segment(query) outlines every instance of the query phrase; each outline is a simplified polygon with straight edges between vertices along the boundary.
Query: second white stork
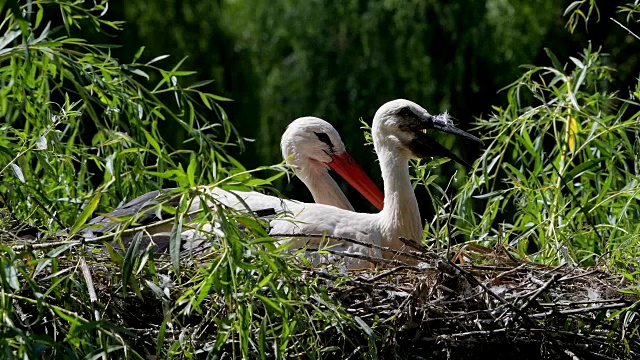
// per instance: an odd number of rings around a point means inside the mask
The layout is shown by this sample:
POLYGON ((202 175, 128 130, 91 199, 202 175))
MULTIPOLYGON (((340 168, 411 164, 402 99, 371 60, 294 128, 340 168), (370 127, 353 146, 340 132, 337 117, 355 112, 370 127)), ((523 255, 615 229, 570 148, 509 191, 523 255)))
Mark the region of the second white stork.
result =
MULTIPOLYGON (((336 182, 329 174, 328 170, 332 169, 344 178, 378 209, 383 209, 383 194, 350 155, 346 150, 339 134, 333 126, 320 118, 312 117, 303 117, 295 120, 288 126, 281 140, 282 154, 287 163, 294 166, 294 172, 308 188, 316 202, 344 209, 353 210, 352 206, 336 182)), ((168 233, 171 229, 171 223, 155 226, 151 226, 169 214, 156 211, 159 204, 177 205, 179 198, 168 189, 149 192, 132 200, 105 216, 98 216, 90 221, 91 226, 85 234, 90 236, 104 234, 119 224, 118 219, 125 219, 131 216, 136 218, 135 223, 139 225, 151 225, 146 230, 154 239, 160 250, 164 249, 168 244, 168 233)), ((235 191, 234 193, 241 196, 253 211, 273 209, 277 213, 289 204, 303 204, 293 200, 286 200, 256 192, 235 191)), ((229 193, 217 188, 209 193, 215 199, 222 196, 223 200, 229 193)), ((200 197, 197 197, 188 211, 196 211, 200 206, 200 197)), ((232 207, 242 210, 246 208, 236 199, 232 207)))
POLYGON ((295 167, 295 174, 307 187, 311 193, 315 202, 321 204, 331 205, 342 209, 353 210, 352 206, 338 185, 328 172, 328 168, 333 170, 346 180, 379 210, 383 208, 383 195, 368 176, 348 153, 339 134, 333 126, 324 120, 311 116, 298 118, 289 124, 281 139, 281 149, 283 158, 291 165, 295 167))

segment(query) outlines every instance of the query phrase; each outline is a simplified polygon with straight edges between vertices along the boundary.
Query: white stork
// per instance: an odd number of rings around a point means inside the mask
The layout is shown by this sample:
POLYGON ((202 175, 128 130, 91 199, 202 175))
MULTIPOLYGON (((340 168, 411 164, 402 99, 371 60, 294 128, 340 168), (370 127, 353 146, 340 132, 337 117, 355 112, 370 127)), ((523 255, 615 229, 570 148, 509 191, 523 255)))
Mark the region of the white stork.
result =
POLYGON ((338 132, 331 124, 317 117, 303 117, 295 120, 289 124, 281 139, 281 147, 282 155, 288 164, 295 166, 295 174, 307 187, 311 193, 316 203, 330 205, 343 209, 354 210, 344 194, 327 170, 330 168, 335 171, 357 190, 379 210, 383 208, 383 195, 368 176, 347 152, 338 132))
MULTIPOLYGON (((288 126, 281 140, 282 154, 287 163, 294 166, 294 172, 308 188, 316 202, 348 210, 354 209, 334 179, 329 175, 328 170, 332 169, 344 178, 377 208, 382 210, 383 202, 383 194, 355 161, 347 152, 339 134, 333 126, 320 118, 312 117, 303 117, 295 120, 288 126)), ((166 202, 170 205, 177 205, 179 197, 171 196, 170 189, 151 191, 132 200, 105 216, 99 216, 89 221, 90 227, 84 236, 92 236, 107 232, 119 224, 115 219, 136 216, 136 223, 142 225, 151 225, 159 220, 156 209, 159 203, 166 202)), ((256 192, 235 191, 250 205, 250 209, 257 211, 272 209, 276 212, 280 211, 289 204, 304 204, 293 200, 286 200, 256 192)), ((168 233, 171 229, 172 223, 167 223, 157 226, 152 226, 146 229, 161 250, 168 246, 168 233)), ((200 197, 196 197, 189 210, 196 211, 200 206, 200 197)), ((208 194, 218 198, 217 192, 222 191, 222 198, 231 194, 219 189, 215 189, 208 194)), ((245 209, 244 205, 236 200, 232 206, 240 211, 245 209)), ((187 231, 184 237, 198 235, 193 231, 187 231)), ((203 232, 211 226, 199 227, 203 232)))

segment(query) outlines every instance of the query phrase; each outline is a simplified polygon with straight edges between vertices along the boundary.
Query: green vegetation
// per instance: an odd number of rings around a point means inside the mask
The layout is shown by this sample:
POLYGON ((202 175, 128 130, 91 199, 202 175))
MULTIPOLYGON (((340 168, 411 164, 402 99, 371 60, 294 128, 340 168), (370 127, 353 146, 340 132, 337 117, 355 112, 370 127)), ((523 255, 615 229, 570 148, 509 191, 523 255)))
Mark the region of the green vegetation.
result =
POLYGON ((472 238, 503 242, 505 246, 517 248, 520 255, 537 262, 556 264, 566 262, 583 265, 606 264, 607 259, 625 257, 627 261, 637 263, 637 251, 640 239, 640 183, 640 146, 638 135, 640 116, 638 111, 640 88, 636 87, 631 94, 616 90, 611 81, 611 68, 604 65, 600 53, 589 48, 578 58, 572 56, 569 63, 561 64, 550 51, 553 67, 528 67, 522 77, 508 87, 509 107, 496 109, 495 117, 479 121, 479 125, 489 136, 491 142, 477 164, 475 173, 459 196, 460 205, 474 197, 486 200, 484 212, 472 217, 464 205, 458 208, 460 218, 470 222, 460 227, 472 238), (505 218, 500 224, 501 239, 496 232, 495 217, 505 218), (512 213, 513 217, 498 215, 506 211, 512 213))
MULTIPOLYGON (((283 251, 268 235, 262 220, 216 206, 197 215, 213 225, 208 235, 211 248, 197 255, 180 253, 180 231, 186 229, 187 204, 201 194, 190 190, 211 186, 243 190, 275 191, 286 170, 280 165, 246 168, 238 158, 247 145, 244 137, 264 132, 259 144, 276 144, 284 125, 297 116, 313 114, 345 122, 346 142, 364 142, 357 118, 365 118, 390 96, 429 100, 424 105, 433 112, 449 109, 456 118, 477 116, 476 130, 486 141, 468 177, 460 167, 448 182, 440 160, 414 163, 416 191, 429 195, 425 245, 450 257, 470 244, 494 248, 498 243, 518 259, 545 264, 602 265, 630 281, 625 293, 639 295, 640 245, 640 85, 637 56, 620 60, 623 42, 561 55, 547 48, 542 66, 515 67, 531 58, 561 20, 562 8, 553 0, 534 5, 495 1, 437 6, 423 1, 319 2, 306 6, 286 2, 214 2, 210 6, 198 1, 166 1, 166 21, 175 21, 178 13, 200 26, 200 34, 182 36, 191 26, 178 27, 170 36, 145 29, 157 6, 137 1, 120 16, 140 16, 139 37, 153 39, 122 50, 109 45, 125 24, 109 18, 108 4, 67 0, 15 1, 3 2, 0 30, 0 251, 0 354, 5 358, 204 358, 375 357, 393 335, 392 323, 373 316, 364 320, 350 312, 298 255, 283 251), (160 259, 141 241, 145 228, 120 228, 115 234, 87 244, 76 236, 93 216, 110 211, 144 192, 175 186, 180 205, 162 209, 173 215, 169 255, 160 259), (182 50, 194 43, 208 50, 207 33, 223 44, 237 44, 238 54, 212 59, 204 74, 235 79, 241 91, 255 82, 257 90, 232 94, 239 106, 212 92, 225 93, 228 82, 211 83, 189 68, 202 67, 203 58, 185 58, 182 50), (502 60, 490 64, 495 78, 466 67, 467 62, 485 61, 491 53, 502 60), (173 35, 183 42, 168 59, 163 46, 173 35), (196 21, 198 13, 208 13, 220 22, 196 21), (237 62, 238 70, 218 65, 226 60, 237 62), (451 49, 443 46, 442 32, 450 37, 451 49), (497 95, 496 86, 516 79, 497 95), (472 28, 462 33, 455 32, 463 23, 472 28), (386 30, 389 43, 377 42, 386 30), (433 55, 441 47, 446 56, 433 55), (300 20, 280 23, 274 19, 300 20)), ((594 1, 577 1, 567 6, 564 18, 575 38, 601 14, 594 1)), ((615 7, 616 28, 625 29, 624 41, 639 43, 640 4, 615 7)), ((636 304, 609 317, 621 316, 628 337, 638 339, 636 304)), ((273 146, 249 162, 278 163, 273 146)), ((337 289, 350 282, 350 275, 334 273, 331 285, 337 289)), ((371 148, 352 152, 365 156, 371 148)), ((476 149, 461 151, 469 157, 476 149)))

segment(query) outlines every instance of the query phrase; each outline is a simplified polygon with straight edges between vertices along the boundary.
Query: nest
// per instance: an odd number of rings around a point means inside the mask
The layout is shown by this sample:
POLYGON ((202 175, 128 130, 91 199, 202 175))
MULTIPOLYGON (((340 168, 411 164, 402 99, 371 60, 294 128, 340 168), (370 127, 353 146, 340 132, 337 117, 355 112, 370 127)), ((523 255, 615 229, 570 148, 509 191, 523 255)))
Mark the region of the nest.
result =
MULTIPOLYGON (((639 297, 619 291, 629 287, 628 281, 601 268, 581 268, 564 265, 553 267, 518 261, 501 252, 484 254, 471 263, 456 263, 439 254, 423 251, 414 244, 416 251, 394 252, 400 257, 395 260, 340 253, 334 255, 363 257, 379 266, 371 270, 342 272, 331 266, 319 268, 303 268, 299 282, 323 288, 342 304, 345 311, 362 324, 363 331, 344 334, 336 329, 327 329, 321 340, 325 346, 340 349, 339 355, 350 354, 357 358, 363 346, 374 347, 381 358, 450 359, 478 359, 488 357, 495 359, 635 359, 640 353, 639 324, 635 309, 639 297), (353 349, 345 349, 344 337, 353 337, 353 349)), ((129 334, 127 341, 137 350, 150 356, 154 354, 158 332, 172 300, 145 293, 143 299, 114 290, 118 269, 103 262, 100 266, 90 266, 97 298, 106 303, 102 313, 104 319, 126 329, 129 334)), ((204 342, 212 343, 217 329, 214 317, 219 314, 195 314, 179 319, 182 325, 198 324, 209 333, 199 335, 204 342)), ((210 295, 208 301, 219 308, 225 308, 225 299, 210 295)), ((167 340, 178 340, 181 331, 172 334, 169 328, 167 340)))
MULTIPOLYGON (((503 251, 481 254, 481 264, 457 264, 437 254, 422 251, 402 252, 385 249, 412 261, 401 264, 397 261, 371 258, 372 262, 392 263, 396 265, 381 272, 367 272, 353 278, 344 285, 332 288, 332 292, 347 308, 349 313, 371 324, 384 324, 387 331, 379 348, 386 357, 438 359, 542 359, 636 359, 640 353, 639 323, 634 309, 640 298, 620 291, 630 286, 626 278, 609 273, 601 268, 579 268, 565 264, 554 267, 518 261, 503 251)), ((330 272, 314 270, 314 274, 327 280, 327 286, 338 277, 330 272)), ((410 247, 421 250, 417 245, 406 242, 410 247)))
POLYGON ((334 292, 348 308, 348 312, 367 321, 385 321, 396 333, 390 333, 382 347, 386 352, 403 357, 474 359, 490 356, 494 359, 518 357, 522 359, 559 358, 575 359, 596 358, 608 359, 635 358, 640 348, 640 339, 625 336, 625 326, 632 335, 638 324, 620 324, 620 319, 610 317, 616 311, 627 307, 636 299, 625 298, 615 289, 621 285, 619 279, 597 269, 570 268, 565 266, 551 268, 533 264, 524 263, 517 266, 459 266, 442 259, 431 263, 429 269, 419 270, 403 267, 392 268, 381 274, 375 282, 353 280, 346 286, 334 292))

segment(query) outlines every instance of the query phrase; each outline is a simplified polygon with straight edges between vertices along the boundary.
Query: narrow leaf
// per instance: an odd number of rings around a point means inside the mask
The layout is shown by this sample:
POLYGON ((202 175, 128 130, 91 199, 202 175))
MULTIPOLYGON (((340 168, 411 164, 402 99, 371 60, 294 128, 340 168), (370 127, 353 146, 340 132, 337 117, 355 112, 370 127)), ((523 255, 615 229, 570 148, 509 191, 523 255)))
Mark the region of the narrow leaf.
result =
POLYGON ((17 30, 13 30, 11 31, 10 31, 4 36, 0 38, 0 49, 3 49, 14 40, 19 36, 21 35, 21 31, 17 30))
POLYGON ((20 167, 14 163, 11 163, 11 166, 15 174, 22 183, 26 183, 23 173, 20 167))
POLYGON ((159 145, 155 138, 147 131, 145 129, 141 129, 143 132, 149 144, 153 147, 156 152, 156 155, 160 155, 161 154, 161 150, 159 145))
POLYGON ((83 210, 72 227, 69 233, 71 237, 74 234, 83 226, 93 213, 100 201, 101 193, 96 193, 83 210))
POLYGON ((12 288, 17 291, 21 288, 20 287, 17 275, 17 271, 15 267, 11 264, 5 264, 3 270, 4 282, 8 284, 12 288))
POLYGON ((123 291, 126 292, 127 286, 129 282, 135 263, 136 256, 138 255, 139 249, 140 244, 143 236, 143 232, 139 231, 134 235, 133 239, 129 245, 126 252, 122 269, 122 283, 123 291))
POLYGON ((195 89, 200 87, 205 86, 214 82, 214 80, 203 80, 205 81, 200 81, 192 84, 186 89, 195 89))
POLYGON ((160 61, 169 57, 171 55, 162 55, 153 59, 146 63, 146 65, 149 65, 158 61, 160 61))
POLYGON ((197 167, 197 163, 196 158, 194 153, 192 153, 191 156, 190 162, 187 169, 187 176, 189 183, 190 187, 195 187, 195 174, 197 167))
POLYGON ((579 176, 584 172, 589 170, 595 167, 602 162, 605 161, 605 158, 599 158, 586 162, 580 164, 567 173, 564 177, 565 182, 569 182, 575 178, 575 177, 579 176))
POLYGON ((256 297, 266 305, 266 307, 270 308, 276 312, 280 315, 284 313, 283 309, 274 301, 272 299, 256 294, 256 297))
POLYGON ((563 68, 562 64, 560 62, 555 55, 549 48, 545 48, 545 52, 546 52, 548 57, 551 59, 553 67, 559 70, 562 70, 563 68))
POLYGON ((145 46, 141 46, 136 53, 133 58, 133 63, 135 63, 140 57, 143 53, 145 49, 145 46))
POLYGON ((171 230, 169 249, 170 249, 170 256, 172 264, 174 268, 175 273, 179 273, 180 250, 183 219, 181 215, 175 217, 174 225, 171 230))
POLYGON ((147 80, 149 80, 149 75, 145 72, 139 69, 132 68, 128 68, 129 71, 135 74, 143 77, 147 80))
POLYGON ((368 337, 373 338, 374 336, 373 330, 368 325, 368 324, 358 316, 355 316, 354 318, 355 320, 365 333, 368 337))

